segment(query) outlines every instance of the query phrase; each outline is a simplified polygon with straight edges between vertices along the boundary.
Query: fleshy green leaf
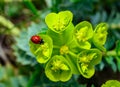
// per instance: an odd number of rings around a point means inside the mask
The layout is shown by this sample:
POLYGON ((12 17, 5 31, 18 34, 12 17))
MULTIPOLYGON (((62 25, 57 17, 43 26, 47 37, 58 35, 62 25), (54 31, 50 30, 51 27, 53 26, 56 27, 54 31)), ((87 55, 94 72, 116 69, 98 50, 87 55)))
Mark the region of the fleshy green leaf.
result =
POLYGON ((100 49, 100 50, 105 51, 107 50, 102 46, 105 44, 107 36, 108 25, 105 23, 101 23, 97 25, 94 31, 93 40, 94 45, 100 49))
POLYGON ((77 61, 77 65, 80 72, 85 78, 89 78, 92 77, 95 71, 94 66, 100 62, 102 57, 102 56, 101 52, 97 49, 91 49, 89 50, 85 50, 80 53, 77 61))
POLYGON ((45 68, 45 73, 47 77, 51 80, 56 82, 59 81, 63 81, 63 82, 67 81, 71 78, 72 74, 72 71, 70 67, 68 62, 67 61, 63 56, 56 55, 52 57, 52 58, 47 64, 45 68))
POLYGON ((115 56, 116 60, 117 64, 116 62, 118 70, 120 73, 120 57, 116 56, 116 58, 115 56))
POLYGON ((120 82, 116 80, 108 80, 106 83, 101 86, 102 87, 119 87, 120 86, 120 82))
POLYGON ((90 49, 91 48, 91 44, 87 41, 92 38, 93 34, 93 31, 92 26, 89 22, 85 21, 84 21, 82 22, 81 22, 75 26, 75 30, 74 35, 77 41, 81 46, 82 48, 86 49, 90 49))
POLYGON ((118 57, 119 55, 120 57, 120 39, 117 43, 116 49, 115 49, 118 57))
POLYGON ((38 62, 41 63, 46 63, 50 58, 52 53, 53 45, 52 39, 47 35, 39 34, 37 35, 39 36, 43 39, 44 43, 42 44, 34 44, 31 40, 29 43, 31 52, 36 56, 38 62))
MULTIPOLYGON (((116 66, 116 63, 114 62, 114 57, 110 56, 105 57, 106 62, 109 64, 110 67, 112 68, 112 69, 115 72, 117 71, 117 66, 116 66)), ((118 61, 117 61, 118 64, 118 61)), ((116 57, 116 58, 118 58, 116 57)), ((118 60, 118 59, 117 59, 118 60)))
POLYGON ((50 13, 46 16, 45 21, 49 28, 53 31, 57 33, 59 33, 65 30, 66 28, 71 22, 73 18, 73 14, 69 11, 62 11, 57 14, 55 13, 50 13))

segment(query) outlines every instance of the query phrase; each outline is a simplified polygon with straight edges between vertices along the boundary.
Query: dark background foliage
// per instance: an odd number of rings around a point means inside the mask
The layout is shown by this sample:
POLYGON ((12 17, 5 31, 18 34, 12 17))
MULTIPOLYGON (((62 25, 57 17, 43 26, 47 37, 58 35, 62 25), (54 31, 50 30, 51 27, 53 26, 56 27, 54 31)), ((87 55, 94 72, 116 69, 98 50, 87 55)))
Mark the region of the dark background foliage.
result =
POLYGON ((100 87, 101 85, 102 84, 108 80, 113 79, 120 81, 120 1, 118 0, 30 0, 0 0, 0 87, 100 87), (71 79, 70 81, 64 83, 60 82, 54 83, 56 82, 52 82, 45 76, 43 66, 37 63, 34 57, 30 52, 29 49, 28 42, 31 36, 39 32, 44 32, 48 29, 47 28, 45 24, 44 19, 47 14, 51 12, 57 12, 62 11, 65 10, 70 10, 73 14, 74 16, 73 21, 74 25, 84 20, 89 21, 93 24, 93 28, 97 24, 101 22, 105 22, 109 24, 108 35, 107 40, 105 46, 107 50, 107 55, 103 55, 103 57, 101 63, 96 66, 96 70, 95 74, 92 78, 88 79, 85 78, 81 76, 74 75, 71 79))

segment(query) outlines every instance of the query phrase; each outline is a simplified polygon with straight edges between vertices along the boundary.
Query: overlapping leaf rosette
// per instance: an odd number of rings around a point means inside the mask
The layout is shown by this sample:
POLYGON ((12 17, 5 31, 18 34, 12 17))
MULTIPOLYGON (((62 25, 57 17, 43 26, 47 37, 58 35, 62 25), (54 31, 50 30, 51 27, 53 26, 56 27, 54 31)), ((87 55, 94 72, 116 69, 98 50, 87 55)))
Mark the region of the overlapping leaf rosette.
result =
POLYGON ((64 82, 70 80, 73 74, 79 74, 86 78, 90 78, 94 75, 95 71, 95 65, 99 63, 101 60, 102 56, 102 52, 106 51, 104 47, 105 42, 107 37, 107 32, 108 26, 106 23, 102 23, 98 24, 94 30, 93 29, 91 23, 84 21, 79 23, 74 27, 73 22, 72 24, 73 14, 69 11, 62 11, 58 13, 50 13, 46 16, 45 21, 48 27, 48 32, 47 30, 46 34, 42 34, 38 32, 36 35, 42 38, 43 42, 38 44, 35 43, 30 40, 30 44, 29 42, 31 52, 35 55, 36 59, 40 64, 44 64, 45 66, 45 73, 48 78, 52 81, 58 82, 56 81, 62 81, 64 82))

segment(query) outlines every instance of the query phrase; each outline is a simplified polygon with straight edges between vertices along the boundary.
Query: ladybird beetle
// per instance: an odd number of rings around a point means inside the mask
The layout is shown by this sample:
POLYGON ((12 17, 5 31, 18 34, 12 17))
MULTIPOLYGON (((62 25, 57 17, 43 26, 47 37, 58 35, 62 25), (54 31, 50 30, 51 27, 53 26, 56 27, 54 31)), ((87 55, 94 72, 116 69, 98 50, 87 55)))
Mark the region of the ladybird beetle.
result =
POLYGON ((43 39, 41 39, 41 37, 37 35, 33 35, 31 38, 31 41, 36 44, 40 44, 44 43, 43 39))

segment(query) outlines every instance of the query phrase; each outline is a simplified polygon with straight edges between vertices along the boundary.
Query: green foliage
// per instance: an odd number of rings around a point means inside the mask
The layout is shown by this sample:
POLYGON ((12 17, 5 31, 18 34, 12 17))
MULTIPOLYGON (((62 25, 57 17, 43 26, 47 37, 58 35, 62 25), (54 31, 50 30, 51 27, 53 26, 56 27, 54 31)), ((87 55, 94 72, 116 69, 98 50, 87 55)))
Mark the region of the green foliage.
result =
POLYGON ((119 46, 120 44, 119 39, 116 44, 116 47, 112 50, 107 52, 107 55, 105 59, 108 64, 109 66, 110 64, 110 66, 115 73, 117 70, 120 71, 120 65, 119 67, 120 61, 120 52, 119 54, 120 50, 119 46), (115 63, 115 61, 116 61, 116 62, 115 63))
POLYGON ((120 86, 120 82, 116 80, 108 80, 106 83, 101 86, 102 87, 119 87, 120 86))
POLYGON ((118 42, 117 40, 116 50, 115 48, 117 56, 119 56, 120 54, 120 39, 118 42))
POLYGON ((117 40, 116 50, 115 48, 116 54, 116 58, 118 70, 120 71, 120 65, 119 67, 120 63, 120 39, 118 42, 117 40))
POLYGON ((10 21, 8 20, 4 17, 0 15, 0 25, 4 26, 6 28, 1 28, 0 30, 0 34, 4 33, 8 34, 12 33, 13 35, 18 36, 20 32, 18 28, 14 26, 14 24, 10 21))
POLYGON ((23 2, 33 13, 34 14, 38 16, 38 12, 34 5, 33 4, 30 0, 23 0, 23 2))
POLYGON ((110 17, 108 23, 109 21, 110 27, 110 28, 115 29, 120 29, 120 19, 119 21, 120 17, 120 13, 118 13, 120 12, 116 13, 113 11, 110 17), (115 18, 112 17, 115 16, 115 18))
POLYGON ((110 56, 106 57, 105 59, 108 64, 112 69, 115 73, 117 71, 117 67, 114 61, 114 58, 110 56))
POLYGON ((28 81, 28 77, 21 74, 22 75, 16 75, 14 71, 14 68, 12 66, 8 65, 9 66, 5 67, 0 66, 0 87, 17 87, 21 86, 22 87, 26 87, 28 81))

